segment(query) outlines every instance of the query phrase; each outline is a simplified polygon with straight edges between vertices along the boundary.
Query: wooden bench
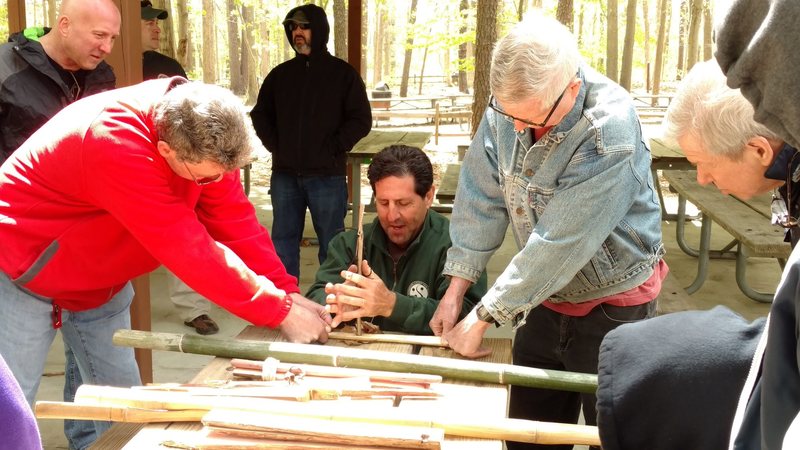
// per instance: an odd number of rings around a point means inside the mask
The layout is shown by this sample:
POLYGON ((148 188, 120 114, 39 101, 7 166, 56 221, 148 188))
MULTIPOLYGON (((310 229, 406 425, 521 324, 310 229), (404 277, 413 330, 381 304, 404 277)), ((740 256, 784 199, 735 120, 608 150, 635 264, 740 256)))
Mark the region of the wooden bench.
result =
POLYGON ((441 177, 440 185, 437 190, 436 197, 440 205, 448 205, 446 206, 440 206, 441 209, 447 208, 451 212, 454 201, 458 184, 459 176, 461 167, 461 163, 454 163, 452 164, 448 164, 444 172, 441 177))
POLYGON ((784 242, 784 229, 770 224, 768 200, 762 197, 749 202, 721 193, 713 186, 702 187, 696 182, 696 171, 664 171, 664 177, 679 195, 678 218, 676 225, 676 238, 681 249, 688 254, 698 257, 698 269, 696 278, 685 290, 690 294, 697 291, 702 285, 707 275, 709 258, 736 258, 736 281, 740 289, 745 295, 754 300, 767 303, 772 301, 773 294, 759 292, 749 286, 746 277, 747 257, 776 258, 782 267, 792 251, 789 243, 784 242), (684 239, 685 217, 685 205, 687 200, 696 206, 702 215, 702 223, 699 249, 690 248, 684 239), (710 250, 711 228, 712 222, 716 223, 733 237, 733 241, 721 250, 710 250))

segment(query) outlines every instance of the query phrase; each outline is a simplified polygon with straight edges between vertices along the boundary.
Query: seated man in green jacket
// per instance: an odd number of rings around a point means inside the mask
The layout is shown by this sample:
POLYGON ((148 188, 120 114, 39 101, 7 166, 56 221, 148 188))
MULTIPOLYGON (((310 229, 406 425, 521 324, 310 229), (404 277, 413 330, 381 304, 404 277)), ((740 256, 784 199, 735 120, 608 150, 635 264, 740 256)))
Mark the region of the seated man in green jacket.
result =
MULTIPOLYGON (((368 170, 368 178, 375 194, 378 217, 370 224, 364 226, 364 249, 361 275, 356 274, 356 230, 339 233, 330 243, 326 259, 317 272, 315 281, 307 293, 307 297, 320 303, 330 305, 330 310, 335 316, 333 326, 357 318, 364 318, 386 331, 398 331, 414 334, 433 334, 428 324, 441 298, 449 286, 450 278, 441 274, 451 244, 448 219, 430 209, 434 195, 432 165, 427 156, 418 148, 398 145, 385 148, 375 156, 368 170)), ((462 312, 469 312, 485 293, 487 288, 487 278, 485 272, 468 292, 462 312)))

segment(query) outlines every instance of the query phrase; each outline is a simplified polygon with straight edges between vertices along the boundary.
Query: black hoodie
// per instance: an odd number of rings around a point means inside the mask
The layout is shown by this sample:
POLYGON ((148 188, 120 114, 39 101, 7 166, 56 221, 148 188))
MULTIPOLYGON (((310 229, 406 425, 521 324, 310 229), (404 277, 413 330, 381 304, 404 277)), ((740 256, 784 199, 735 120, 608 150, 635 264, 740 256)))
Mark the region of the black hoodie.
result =
MULTIPOLYGON (((346 165, 346 153, 362 138, 367 135, 371 127, 371 112, 365 86, 358 73, 346 62, 331 55, 326 48, 330 30, 324 9, 309 3, 293 9, 286 15, 287 20, 298 10, 302 10, 311 24, 311 52, 308 56, 298 53, 294 58, 275 67, 266 77, 251 115, 256 132, 273 157, 273 171, 295 175, 316 176, 345 175, 346 165)), ((287 38, 291 42, 289 24, 285 22, 284 26, 287 38)))

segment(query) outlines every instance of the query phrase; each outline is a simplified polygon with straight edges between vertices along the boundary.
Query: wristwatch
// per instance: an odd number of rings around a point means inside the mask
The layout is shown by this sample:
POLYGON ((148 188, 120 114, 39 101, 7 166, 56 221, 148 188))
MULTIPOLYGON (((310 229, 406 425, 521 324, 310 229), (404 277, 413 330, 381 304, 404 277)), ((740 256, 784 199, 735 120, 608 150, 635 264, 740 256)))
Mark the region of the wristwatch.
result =
POLYGON ((476 314, 479 320, 486 322, 490 324, 494 324, 497 322, 494 318, 486 309, 482 302, 479 302, 475 309, 476 314))

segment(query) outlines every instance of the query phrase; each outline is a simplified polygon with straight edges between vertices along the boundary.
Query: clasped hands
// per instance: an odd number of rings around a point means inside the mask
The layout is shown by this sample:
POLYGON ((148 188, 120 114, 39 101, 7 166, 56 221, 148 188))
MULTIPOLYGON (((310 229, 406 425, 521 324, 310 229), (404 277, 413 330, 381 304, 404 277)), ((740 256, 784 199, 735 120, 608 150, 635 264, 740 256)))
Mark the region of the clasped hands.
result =
POLYGON ((362 260, 361 275, 357 273, 357 266, 354 264, 340 273, 345 282, 336 284, 327 283, 325 287, 326 297, 326 309, 334 315, 331 325, 334 329, 343 322, 363 317, 390 316, 396 303, 396 294, 390 290, 371 268, 366 260, 362 260))

